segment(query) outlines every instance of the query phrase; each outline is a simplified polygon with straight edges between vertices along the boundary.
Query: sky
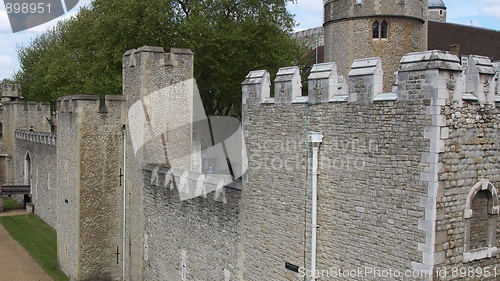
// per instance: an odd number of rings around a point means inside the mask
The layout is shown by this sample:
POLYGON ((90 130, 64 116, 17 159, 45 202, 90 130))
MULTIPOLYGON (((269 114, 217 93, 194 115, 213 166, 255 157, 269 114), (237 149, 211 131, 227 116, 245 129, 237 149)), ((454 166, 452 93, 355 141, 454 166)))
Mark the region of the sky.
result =
MULTIPOLYGON (((31 40, 56 24, 57 20, 65 19, 74 15, 80 7, 89 4, 92 0, 80 0, 78 6, 62 17, 45 24, 17 33, 12 33, 6 11, 4 6, 0 2, 0 80, 4 78, 11 78, 14 72, 19 70, 19 64, 16 51, 19 46, 25 46, 30 44, 31 40)), ((500 0, 443 0, 447 6, 448 22, 469 25, 497 30, 500 30, 500 0)), ((289 4, 289 11, 294 14, 298 25, 296 28, 297 31, 321 26, 323 19, 323 0, 298 0, 296 4, 289 4)), ((162 46, 168 48, 172 46, 162 46)))

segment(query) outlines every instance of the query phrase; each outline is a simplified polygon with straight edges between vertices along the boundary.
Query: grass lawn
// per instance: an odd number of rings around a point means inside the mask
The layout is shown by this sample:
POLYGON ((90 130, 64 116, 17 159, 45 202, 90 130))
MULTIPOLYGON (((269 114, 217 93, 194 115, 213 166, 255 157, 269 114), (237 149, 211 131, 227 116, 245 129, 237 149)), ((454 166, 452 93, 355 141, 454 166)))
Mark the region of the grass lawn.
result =
POLYGON ((58 269, 57 258, 57 241, 55 229, 53 229, 39 218, 32 214, 27 215, 6 217, 0 217, 0 222, 14 239, 24 247, 35 259, 48 274, 56 281, 65 281, 70 280, 58 269))
POLYGON ((8 197, 4 197, 3 200, 3 208, 13 208, 20 207, 22 204, 13 199, 8 197))

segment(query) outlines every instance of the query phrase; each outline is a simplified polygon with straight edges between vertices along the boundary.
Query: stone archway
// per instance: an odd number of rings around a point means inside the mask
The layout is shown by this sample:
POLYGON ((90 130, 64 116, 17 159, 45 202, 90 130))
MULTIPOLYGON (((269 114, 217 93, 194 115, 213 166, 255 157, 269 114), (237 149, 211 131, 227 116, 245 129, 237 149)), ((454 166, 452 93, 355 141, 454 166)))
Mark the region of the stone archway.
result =
POLYGON ((497 218, 499 214, 499 203, 496 189, 489 180, 484 179, 475 184, 468 194, 467 200, 464 211, 465 227, 464 248, 463 259, 464 263, 485 258, 495 257, 497 253, 496 240, 496 232, 497 218))

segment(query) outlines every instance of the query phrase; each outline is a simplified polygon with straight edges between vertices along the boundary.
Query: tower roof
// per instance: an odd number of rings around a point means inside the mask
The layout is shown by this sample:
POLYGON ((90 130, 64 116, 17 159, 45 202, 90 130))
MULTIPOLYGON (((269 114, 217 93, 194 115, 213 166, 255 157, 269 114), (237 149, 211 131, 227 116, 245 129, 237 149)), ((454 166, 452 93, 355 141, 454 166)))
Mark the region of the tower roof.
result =
POLYGON ((429 0, 429 4, 428 7, 431 8, 435 8, 446 9, 446 7, 445 3, 441 0, 429 0))

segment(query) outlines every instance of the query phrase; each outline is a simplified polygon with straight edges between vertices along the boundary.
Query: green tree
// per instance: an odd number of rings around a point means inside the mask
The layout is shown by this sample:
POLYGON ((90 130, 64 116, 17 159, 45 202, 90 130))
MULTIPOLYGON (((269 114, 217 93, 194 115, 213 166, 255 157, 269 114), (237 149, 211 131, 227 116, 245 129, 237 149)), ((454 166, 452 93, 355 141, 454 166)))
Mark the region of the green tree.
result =
POLYGON ((101 96, 108 94, 121 94, 122 85, 122 55, 126 50, 146 45, 155 46, 189 48, 195 53, 195 74, 203 101, 208 113, 239 115, 241 100, 241 82, 249 71, 259 69, 276 70, 280 67, 295 64, 305 51, 303 47, 290 36, 295 24, 293 17, 286 9, 286 4, 295 0, 154 0, 150 1, 134 0, 94 0, 91 5, 80 10, 76 17, 60 23, 34 40, 27 46, 18 49, 21 68, 14 78, 23 85, 26 99, 53 101, 64 95, 80 93, 95 93, 101 96))

